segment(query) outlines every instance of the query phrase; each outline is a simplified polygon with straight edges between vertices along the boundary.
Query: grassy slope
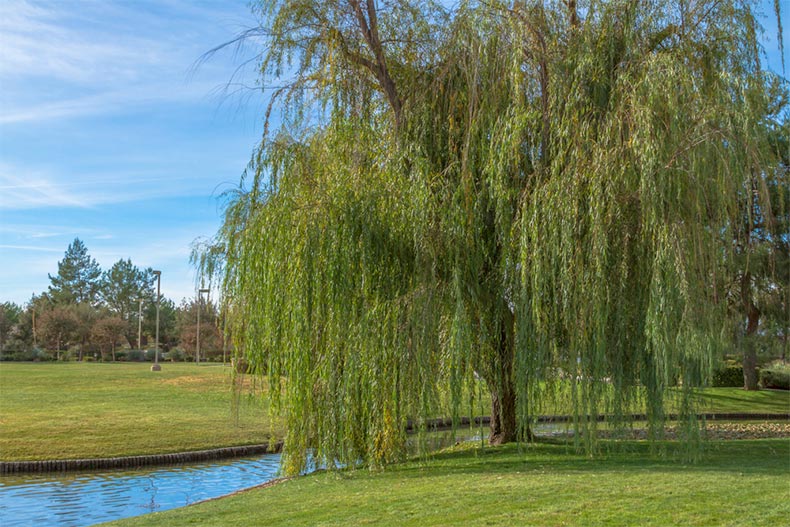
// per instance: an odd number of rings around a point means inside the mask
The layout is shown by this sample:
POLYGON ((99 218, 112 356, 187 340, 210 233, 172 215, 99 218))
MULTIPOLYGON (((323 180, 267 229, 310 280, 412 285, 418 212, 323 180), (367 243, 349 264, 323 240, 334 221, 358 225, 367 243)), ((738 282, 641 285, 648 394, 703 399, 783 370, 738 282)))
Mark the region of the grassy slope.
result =
POLYGON ((268 488, 251 491, 185 508, 123 520, 109 525, 120 527, 212 526, 317 525, 404 525, 427 526, 450 525, 644 525, 718 525, 781 526, 790 516, 790 440, 761 440, 708 443, 703 461, 692 465, 683 464, 675 455, 652 456, 646 443, 626 443, 626 451, 592 459, 577 455, 561 444, 538 444, 520 452, 515 445, 481 450, 468 445, 437 455, 426 462, 409 462, 375 474, 361 470, 345 474, 322 473, 299 478, 268 488))
POLYGON ((282 438, 282 431, 277 424, 273 431, 258 399, 254 402, 244 398, 237 424, 231 413, 230 369, 217 366, 164 363, 161 372, 150 372, 150 364, 116 363, 19 364, 1 363, 0 368, 0 460, 57 459, 135 455, 182 451, 265 442, 270 433, 282 438))

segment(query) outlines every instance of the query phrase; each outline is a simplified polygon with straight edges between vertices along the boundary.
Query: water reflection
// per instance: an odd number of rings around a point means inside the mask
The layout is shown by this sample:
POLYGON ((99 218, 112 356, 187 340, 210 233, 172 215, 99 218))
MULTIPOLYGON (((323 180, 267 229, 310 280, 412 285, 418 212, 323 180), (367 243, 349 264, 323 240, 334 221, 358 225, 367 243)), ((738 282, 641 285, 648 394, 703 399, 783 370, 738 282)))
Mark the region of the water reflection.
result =
POLYGON ((101 473, 6 476, 0 478, 0 523, 4 527, 39 526, 68 527, 81 527, 132 516, 179 507, 260 484, 276 477, 280 462, 278 453, 253 458, 237 459, 231 461, 133 471, 110 471, 101 473))

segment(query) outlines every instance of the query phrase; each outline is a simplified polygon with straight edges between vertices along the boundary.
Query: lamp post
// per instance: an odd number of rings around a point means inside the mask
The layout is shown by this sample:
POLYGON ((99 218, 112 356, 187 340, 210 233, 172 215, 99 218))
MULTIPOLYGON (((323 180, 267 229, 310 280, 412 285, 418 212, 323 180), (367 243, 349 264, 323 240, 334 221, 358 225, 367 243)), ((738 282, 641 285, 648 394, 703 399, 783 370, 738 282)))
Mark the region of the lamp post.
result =
POLYGON ((140 350, 141 348, 141 340, 142 318, 142 304, 143 300, 141 296, 139 299, 138 322, 138 339, 137 343, 138 343, 137 349, 140 350))
POLYGON ((227 365, 226 364, 227 348, 227 334, 226 323, 227 313, 223 311, 223 332, 222 336, 223 342, 223 366, 227 365))
POLYGON ((209 294, 210 290, 206 288, 201 288, 198 290, 197 323, 196 348, 196 354, 195 358, 196 364, 199 364, 200 358, 200 322, 201 318, 202 298, 203 293, 209 294))
POLYGON ((161 367, 158 360, 159 356, 159 322, 160 300, 161 271, 157 270, 154 270, 153 273, 157 278, 157 286, 156 309, 156 320, 155 343, 155 363, 151 366, 151 371, 160 371, 161 367))

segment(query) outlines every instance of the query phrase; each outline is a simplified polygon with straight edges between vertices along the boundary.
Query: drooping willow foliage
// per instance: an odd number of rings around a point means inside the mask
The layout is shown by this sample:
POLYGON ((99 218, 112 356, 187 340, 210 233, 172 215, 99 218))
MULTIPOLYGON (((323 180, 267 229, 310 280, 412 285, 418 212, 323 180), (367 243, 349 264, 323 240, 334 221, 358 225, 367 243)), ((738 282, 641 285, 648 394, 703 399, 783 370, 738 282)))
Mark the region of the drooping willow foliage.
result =
POLYGON ((698 430, 693 391, 707 382, 715 352, 729 339, 724 294, 740 197, 753 178, 770 173, 777 160, 769 138, 785 115, 785 84, 760 68, 759 28, 750 3, 737 1, 465 2, 452 10, 424 2, 300 1, 261 2, 262 82, 277 86, 267 118, 267 131, 252 162, 247 185, 229 204, 224 225, 202 259, 203 270, 220 275, 236 348, 269 380, 274 410, 287 418, 286 471, 299 471, 309 451, 324 463, 386 463, 403 454, 407 426, 447 412, 455 418, 474 409, 481 379, 490 398, 491 442, 530 438, 530 425, 557 393, 569 394, 578 439, 589 450, 594 450, 597 417, 607 413, 617 423, 644 407, 654 436, 663 429, 668 394, 674 394, 690 441, 698 430))

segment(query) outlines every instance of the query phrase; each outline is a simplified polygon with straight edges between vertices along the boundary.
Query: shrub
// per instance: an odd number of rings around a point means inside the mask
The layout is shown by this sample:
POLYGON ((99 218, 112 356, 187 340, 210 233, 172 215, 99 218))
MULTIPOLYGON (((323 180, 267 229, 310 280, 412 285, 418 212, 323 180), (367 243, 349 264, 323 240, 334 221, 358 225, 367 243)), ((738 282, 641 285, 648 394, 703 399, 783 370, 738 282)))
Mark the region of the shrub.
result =
POLYGON ((760 372, 760 382, 763 388, 779 389, 790 390, 790 365, 787 364, 780 361, 778 361, 763 368, 760 372))
POLYGON ((130 349, 123 352, 123 358, 118 360, 123 360, 133 362, 144 362, 146 359, 146 350, 130 349))
POLYGON ((182 362, 190 359, 185 352, 180 348, 173 348, 168 352, 164 354, 161 358, 164 360, 169 360, 173 362, 182 362))
POLYGON ((736 365, 728 365, 714 372, 711 385, 714 387, 743 387, 744 383, 743 370, 742 366, 736 365))
POLYGON ((12 352, 4 351, 1 360, 6 361, 32 361, 36 362, 45 361, 50 361, 54 360, 54 356, 47 352, 39 348, 33 348, 24 350, 12 352))

